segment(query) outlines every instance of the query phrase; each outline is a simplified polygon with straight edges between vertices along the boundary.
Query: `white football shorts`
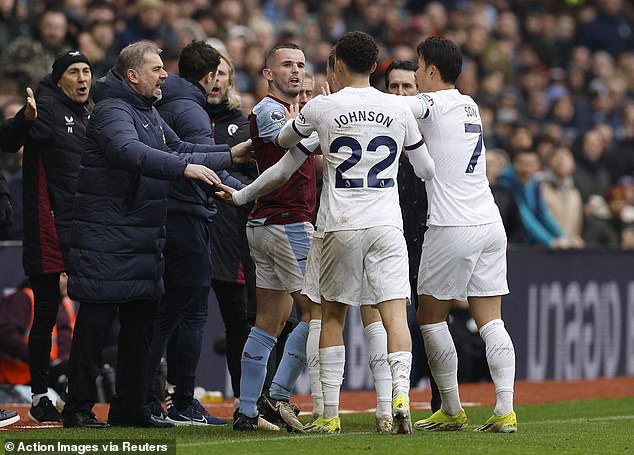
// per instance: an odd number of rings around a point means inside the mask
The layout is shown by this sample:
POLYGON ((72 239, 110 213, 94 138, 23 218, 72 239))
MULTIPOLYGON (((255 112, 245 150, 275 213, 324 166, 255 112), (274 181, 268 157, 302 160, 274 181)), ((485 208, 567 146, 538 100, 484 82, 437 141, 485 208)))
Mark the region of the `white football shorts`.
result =
POLYGON ((365 229, 326 232, 322 249, 320 284, 321 295, 328 300, 354 306, 365 304, 374 305, 388 300, 409 298, 410 292, 407 249, 402 230, 392 226, 378 226, 365 229))
POLYGON ((430 295, 440 300, 465 300, 469 297, 479 297, 496 296, 508 294, 506 253, 507 239, 502 221, 488 224, 469 226, 430 226, 425 234, 418 276, 418 295, 430 295))

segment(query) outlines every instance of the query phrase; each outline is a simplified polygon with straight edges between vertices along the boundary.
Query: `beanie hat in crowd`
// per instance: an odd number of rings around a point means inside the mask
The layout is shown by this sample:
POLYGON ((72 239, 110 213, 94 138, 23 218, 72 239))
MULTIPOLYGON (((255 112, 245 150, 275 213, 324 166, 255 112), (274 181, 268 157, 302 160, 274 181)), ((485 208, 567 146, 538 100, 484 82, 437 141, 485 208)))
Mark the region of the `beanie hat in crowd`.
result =
POLYGON ((58 54, 52 66, 52 71, 51 76, 54 83, 57 84, 62 75, 67 68, 74 63, 82 62, 88 64, 92 74, 93 68, 91 63, 86 56, 86 55, 79 51, 75 50, 71 50, 58 54))

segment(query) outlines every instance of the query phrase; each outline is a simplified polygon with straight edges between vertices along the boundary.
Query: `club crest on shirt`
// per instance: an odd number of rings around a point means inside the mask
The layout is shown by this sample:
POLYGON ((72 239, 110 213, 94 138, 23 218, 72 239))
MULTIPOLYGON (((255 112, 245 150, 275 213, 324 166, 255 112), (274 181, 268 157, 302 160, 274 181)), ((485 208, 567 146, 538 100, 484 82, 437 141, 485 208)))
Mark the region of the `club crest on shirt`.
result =
POLYGON ((270 118, 273 122, 277 122, 281 121, 285 119, 285 116, 283 112, 279 111, 271 111, 270 114, 270 118))
POLYGON ((229 124, 227 128, 227 133, 231 136, 238 130, 238 126, 235 124, 229 124))

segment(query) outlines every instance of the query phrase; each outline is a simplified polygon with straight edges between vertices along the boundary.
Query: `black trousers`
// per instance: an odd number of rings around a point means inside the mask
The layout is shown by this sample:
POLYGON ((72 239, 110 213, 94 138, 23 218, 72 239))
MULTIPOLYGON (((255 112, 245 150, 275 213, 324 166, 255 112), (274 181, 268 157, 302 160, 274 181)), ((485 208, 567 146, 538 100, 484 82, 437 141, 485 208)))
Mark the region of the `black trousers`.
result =
POLYGON ((177 410, 183 410, 192 403, 196 371, 201 351, 208 310, 207 303, 211 282, 211 261, 210 242, 207 221, 196 217, 169 212, 166 225, 167 239, 164 250, 165 262, 164 282, 166 291, 160 302, 159 307, 154 323, 154 332, 151 347, 150 367, 147 378, 148 390, 146 402, 157 399, 159 395, 155 388, 161 358, 171 337, 176 333, 175 341, 170 342, 171 348, 167 359, 169 372, 175 372, 175 382, 174 405, 177 410))
POLYGON ((116 370, 116 393, 111 402, 109 415, 116 414, 119 421, 123 418, 134 420, 143 415, 143 407, 145 403, 148 365, 156 302, 152 300, 134 300, 117 303, 99 303, 85 302, 81 304, 76 320, 69 364, 69 399, 64 408, 63 415, 67 415, 82 409, 90 410, 98 398, 95 380, 101 370, 102 362, 103 343, 118 312, 120 324, 116 370))
POLYGON ((48 378, 49 374, 52 331, 56 322, 58 309, 61 297, 59 283, 60 273, 50 273, 52 274, 35 275, 29 276, 29 282, 34 294, 34 304, 33 321, 28 341, 29 361, 31 381, 31 389, 33 394, 43 394, 47 392, 48 378))
POLYGON ((251 327, 248 320, 247 313, 248 294, 246 285, 217 280, 212 280, 212 286, 218 302, 225 328, 226 350, 227 364, 231 379, 231 383, 234 397, 240 398, 240 386, 241 364, 242 351, 249 334, 251 327))

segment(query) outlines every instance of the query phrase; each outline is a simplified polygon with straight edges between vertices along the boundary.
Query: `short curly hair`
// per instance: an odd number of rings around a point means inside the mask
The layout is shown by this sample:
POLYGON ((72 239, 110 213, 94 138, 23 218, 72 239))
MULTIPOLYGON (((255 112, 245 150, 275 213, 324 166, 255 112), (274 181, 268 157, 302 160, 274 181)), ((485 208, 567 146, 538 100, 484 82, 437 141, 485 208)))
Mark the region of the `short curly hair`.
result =
POLYGON ((369 34, 359 31, 347 32, 336 42, 335 49, 336 59, 341 60, 352 72, 360 74, 369 74, 373 66, 377 60, 379 50, 375 41, 369 34))

